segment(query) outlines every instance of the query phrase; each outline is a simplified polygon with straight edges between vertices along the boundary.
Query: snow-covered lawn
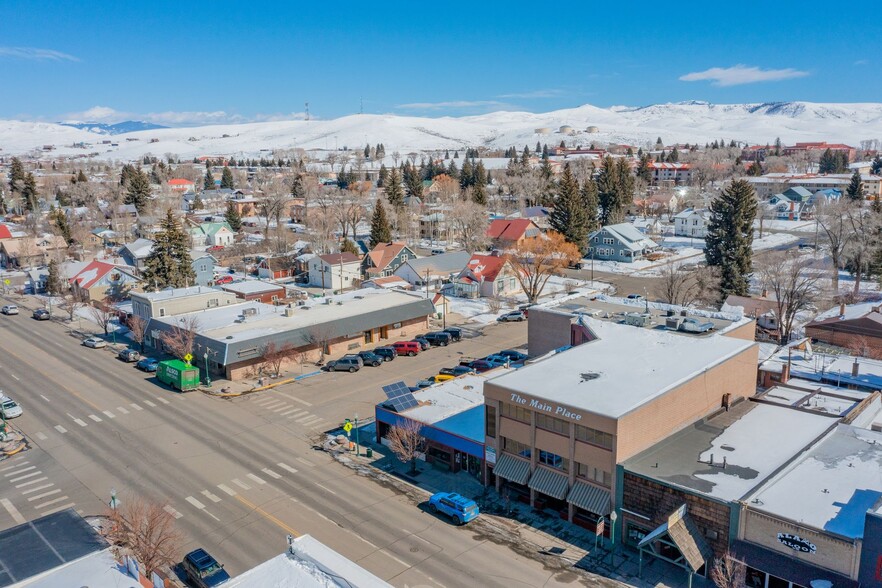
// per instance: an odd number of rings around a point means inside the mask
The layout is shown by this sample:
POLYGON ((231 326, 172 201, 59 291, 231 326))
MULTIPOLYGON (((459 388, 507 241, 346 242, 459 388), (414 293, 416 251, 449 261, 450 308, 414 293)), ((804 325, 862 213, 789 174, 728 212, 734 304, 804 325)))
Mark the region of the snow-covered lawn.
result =
POLYGON ((800 237, 787 233, 773 233, 771 234, 765 234, 762 239, 754 238, 753 245, 753 251, 759 251, 769 249, 798 241, 800 237))
MULTIPOLYGON (((798 221, 771 219, 763 219, 763 231, 772 230, 790 232, 814 232, 816 223, 812 220, 804 220, 798 221)), ((757 219, 753 224, 754 229, 759 230, 760 223, 757 219)))

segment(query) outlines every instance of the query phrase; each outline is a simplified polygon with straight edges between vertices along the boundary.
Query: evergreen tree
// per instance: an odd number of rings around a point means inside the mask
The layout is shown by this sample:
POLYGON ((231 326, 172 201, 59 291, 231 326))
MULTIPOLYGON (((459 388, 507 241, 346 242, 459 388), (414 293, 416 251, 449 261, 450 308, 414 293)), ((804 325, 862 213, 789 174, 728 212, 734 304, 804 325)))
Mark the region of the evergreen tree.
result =
POLYGON ((652 162, 652 157, 648 154, 641 154, 636 170, 636 177, 642 179, 647 185, 651 184, 653 175, 651 166, 652 162))
POLYGON ((865 199, 865 195, 860 172, 856 169, 853 174, 851 180, 847 189, 846 194, 850 200, 861 202, 865 199))
POLYGON ((572 173, 569 163, 567 162, 557 187, 557 193, 552 211, 549 217, 549 223, 552 229, 563 235, 566 241, 575 245, 582 253, 586 250, 588 231, 585 204, 581 196, 578 183, 572 173))
POLYGON ((152 250, 145 260, 145 268, 143 274, 143 281, 147 289, 152 288, 156 291, 169 287, 185 287, 194 283, 195 273, 192 267, 189 251, 189 239, 187 235, 182 229, 170 208, 165 217, 160 223, 160 230, 156 233, 152 250))
POLYGON ((484 166, 483 161, 478 161, 474 168, 474 185, 480 185, 485 186, 491 183, 488 172, 486 171, 484 166))
POLYGON ((451 177, 451 178, 455 180, 460 180, 461 174, 454 161, 451 160, 447 170, 447 175, 451 177))
POLYGON ((600 223, 604 226, 623 222, 625 210, 633 201, 635 178, 631 175, 629 165, 625 159, 614 160, 608 156, 604 160, 597 182, 598 194, 600 209, 600 223))
POLYGON ((82 169, 80 169, 77 175, 76 179, 77 183, 84 183, 88 182, 88 178, 87 177, 84 173, 82 169))
POLYGON ((520 162, 520 166, 525 170, 529 168, 530 162, 530 154, 529 149, 525 146, 521 156, 520 162))
POLYGON ((819 163, 818 171, 823 174, 834 173, 836 168, 836 162, 831 149, 827 148, 821 155, 819 163))
POLYGON ((476 204, 486 206, 488 202, 487 198, 486 189, 486 185, 480 182, 474 184, 471 188, 472 192, 471 193, 472 201, 476 204))
POLYGON ((149 179, 145 173, 139 169, 135 169, 128 177, 128 182, 124 199, 124 204, 133 204, 140 214, 144 210, 151 195, 151 191, 149 179))
POLYGON ((661 137, 659 136, 657 139, 656 144, 656 148, 660 148, 664 146, 664 144, 661 137))
POLYGON ((58 234, 62 236, 69 247, 73 243, 74 239, 73 238, 71 228, 67 216, 63 210, 59 208, 54 208, 50 211, 49 218, 53 222, 58 234))
POLYGON ((422 177, 418 170, 414 169, 409 163, 405 165, 403 175, 405 191, 408 196, 412 198, 423 198, 423 192, 422 177))
POLYGON ((585 211, 587 233, 589 234, 599 228, 598 217, 598 212, 599 204, 597 184, 593 178, 588 178, 582 185, 580 192, 580 198, 582 202, 582 207, 585 211))
POLYGON ((455 151, 454 155, 454 159, 458 159, 459 158, 459 154, 458 151, 459 150, 455 151))
POLYGON ((363 154, 366 159, 369 159, 370 157, 370 144, 366 145, 364 149, 363 154))
POLYGON ((535 153, 539 154, 542 150, 542 146, 538 140, 535 149, 535 153))
POLYGON ((393 167, 389 176, 388 185, 385 189, 387 199, 392 207, 397 210, 404 206, 404 194, 401 185, 401 181, 398 169, 393 167))
POLYGON ((466 159, 463 164, 462 169, 460 173, 460 187, 464 190, 470 186, 474 184, 474 168, 472 163, 470 159, 466 159))
POLYGON ((237 208, 232 202, 229 202, 224 216, 226 221, 234 232, 239 232, 242 227, 242 220, 237 208))
POLYGON ((675 146, 674 148, 670 153, 667 158, 667 162, 673 163, 677 163, 679 159, 679 152, 678 150, 675 146))
POLYGON ((190 206, 191 210, 196 211, 204 209, 204 203, 201 197, 200 193, 197 193, 194 198, 190 206))
POLYGON ((22 199, 26 210, 32 212, 36 211, 38 207, 37 196, 37 187, 35 178, 32 172, 26 172, 23 185, 21 192, 22 199))
POLYGON ((757 207, 757 199, 753 187, 746 180, 735 180, 710 202, 710 217, 706 238, 705 254, 708 265, 720 269, 720 301, 724 300, 729 294, 747 295, 752 264, 753 223, 757 207))
POLYGON ((64 293, 63 284, 60 274, 60 272, 57 261, 53 259, 49 261, 48 268, 46 291, 50 296, 58 296, 64 293))
POLYGON ((445 150, 445 154, 444 158, 445 160, 449 160, 450 158, 449 150, 445 150))
POLYGON ((26 176, 23 165, 18 157, 14 157, 11 162, 9 174, 9 181, 8 183, 11 194, 20 194, 23 189, 26 176))
POLYGON ((381 199, 377 199, 371 221, 370 244, 373 249, 377 244, 391 242, 392 238, 391 227, 387 217, 386 212, 381 199))
POLYGON ((843 173, 847 173, 848 170, 849 160, 847 152, 843 151, 837 151, 834 155, 834 162, 835 168, 834 172, 839 174, 843 173))
POLYGON ((224 166, 222 171, 221 188, 226 189, 234 189, 234 180, 232 172, 228 166, 224 166))
POLYGON ((204 190, 212 190, 216 189, 215 181, 212 173, 211 169, 207 167, 204 178, 203 187, 204 190))
POLYGON ((300 199, 305 198, 306 190, 303 184, 303 174, 299 173, 294 175, 292 181, 291 194, 292 198, 300 199))
POLYGON ((350 239, 346 238, 342 243, 340 249, 340 253, 351 253, 355 255, 360 255, 360 252, 356 244, 350 239))
POLYGON ((543 158, 542 164, 540 168, 540 175, 546 180, 550 180, 553 175, 553 171, 550 165, 550 159, 546 157, 547 158, 543 158))
POLYGON ((757 177, 763 175, 763 169, 759 161, 755 159, 748 168, 746 173, 749 176, 757 177))
POLYGON ((385 165, 381 163, 378 176, 377 187, 384 187, 388 181, 389 176, 389 172, 385 165))
POLYGON ((882 156, 876 155, 872 162, 871 170, 871 174, 878 175, 882 174, 882 156))

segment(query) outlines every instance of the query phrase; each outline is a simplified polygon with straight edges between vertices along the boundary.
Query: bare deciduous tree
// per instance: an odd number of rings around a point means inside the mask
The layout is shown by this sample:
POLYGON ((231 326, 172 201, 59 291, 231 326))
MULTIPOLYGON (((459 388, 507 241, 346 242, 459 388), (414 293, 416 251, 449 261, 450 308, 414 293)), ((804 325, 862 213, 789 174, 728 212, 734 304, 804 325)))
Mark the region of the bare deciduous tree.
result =
POLYGON ((83 307, 86 303, 77 289, 72 289, 64 298, 63 307, 67 313, 69 322, 72 322, 76 316, 78 310, 83 307))
POLYGON ((733 554, 727 551, 721 558, 715 558, 710 574, 712 580, 718 588, 744 588, 745 584, 745 575, 746 569, 744 564, 735 558, 733 554))
POLYGON ((184 540, 183 534, 176 528, 174 517, 165 510, 164 506, 133 495, 120 503, 115 509, 111 508, 105 513, 108 520, 107 526, 101 532, 120 554, 130 555, 143 565, 148 577, 155 571, 179 561, 180 553, 184 540))
POLYGON ((283 362, 296 359, 298 352, 294 346, 288 342, 282 343, 268 342, 263 346, 261 354, 264 361, 264 365, 270 370, 273 375, 279 375, 283 362))
POLYGON ((329 353, 329 343, 333 335, 327 325, 314 325, 307 333, 306 338, 310 345, 316 347, 320 352, 320 356, 317 362, 318 366, 324 363, 326 354, 329 353))
POLYGON ((198 318, 194 316, 183 316, 172 327, 170 331, 163 332, 160 338, 164 345, 170 353, 183 361, 185 356, 192 353, 199 326, 198 318))
POLYGON ((110 305, 109 300, 105 299, 104 301, 94 301, 91 306, 88 307, 89 313, 94 322, 100 327, 101 327, 105 336, 109 333, 109 328, 113 320, 116 316, 112 306, 110 305))
POLYGON ((850 210, 854 205, 849 202, 847 198, 839 198, 841 200, 819 205, 816 215, 816 221, 820 232, 828 246, 832 264, 832 292, 834 296, 839 295, 839 271, 844 264, 845 251, 853 237, 853 231, 852 226, 848 219, 850 210))
POLYGON ((713 269, 704 266, 689 270, 679 267, 672 261, 668 261, 661 270, 661 277, 653 293, 662 301, 669 304, 681 306, 688 306, 707 301, 715 295, 716 285, 713 279, 713 269))
POLYGON ((399 460, 403 463, 410 463, 411 467, 411 474, 416 473, 416 460, 420 454, 424 451, 425 444, 425 440, 422 435, 422 425, 416 421, 408 420, 404 420, 401 424, 392 426, 386 436, 390 448, 399 460))
POLYGON ((550 230, 543 236, 522 240, 506 255, 506 259, 510 264, 529 302, 534 302, 539 298, 551 276, 556 274, 561 268, 568 267, 581 259, 580 251, 574 244, 566 242, 562 234, 550 230))
POLYGON ((486 208, 471 201, 456 201, 448 213, 448 222, 455 238, 466 252, 481 251, 487 243, 486 231, 487 227, 487 213, 486 208))
POLYGON ((144 343, 146 335, 148 323, 148 320, 136 315, 132 315, 128 320, 128 325, 133 341, 139 345, 139 349, 142 354, 144 351, 144 343))
POLYGON ((779 344, 786 344, 790 339, 795 318, 799 313, 812 308, 819 294, 818 277, 811 267, 811 260, 791 251, 782 251, 768 254, 758 269, 759 277, 763 286, 776 300, 776 316, 779 326, 779 344))
POLYGON ((854 285, 852 295, 855 299, 858 296, 863 275, 869 270, 870 261, 879 246, 879 240, 880 220, 876 214, 864 209, 859 203, 847 209, 846 218, 853 237, 846 246, 844 251, 847 267, 854 277, 854 285))

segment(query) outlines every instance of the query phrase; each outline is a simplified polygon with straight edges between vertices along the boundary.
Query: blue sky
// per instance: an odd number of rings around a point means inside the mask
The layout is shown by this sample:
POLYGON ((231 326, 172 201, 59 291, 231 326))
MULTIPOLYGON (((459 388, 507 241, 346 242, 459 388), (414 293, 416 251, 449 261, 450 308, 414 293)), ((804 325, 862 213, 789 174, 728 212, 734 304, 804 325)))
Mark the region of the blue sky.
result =
POLYGON ((83 118, 106 121, 141 118, 169 125, 299 117, 307 100, 313 117, 330 118, 359 112, 408 114, 434 116, 476 114, 503 109, 539 112, 581 105, 640 105, 693 99, 721 103, 801 100, 821 102, 873 102, 882 99, 882 30, 875 2, 851 1, 843 12, 829 2, 720 3, 692 2, 446 2, 176 2, 34 1, 4 0, 0 5, 0 81, 3 85, 0 118, 46 119, 83 118))

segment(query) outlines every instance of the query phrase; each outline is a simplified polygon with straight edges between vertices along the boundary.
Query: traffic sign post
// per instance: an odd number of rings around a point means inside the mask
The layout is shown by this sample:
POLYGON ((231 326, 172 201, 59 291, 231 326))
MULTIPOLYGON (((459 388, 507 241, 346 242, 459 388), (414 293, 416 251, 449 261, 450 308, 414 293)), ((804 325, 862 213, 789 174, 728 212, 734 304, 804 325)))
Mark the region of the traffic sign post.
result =
POLYGON ((193 358, 192 354, 188 353, 183 357, 183 358, 188 365, 191 365, 191 363, 190 363, 193 358))

